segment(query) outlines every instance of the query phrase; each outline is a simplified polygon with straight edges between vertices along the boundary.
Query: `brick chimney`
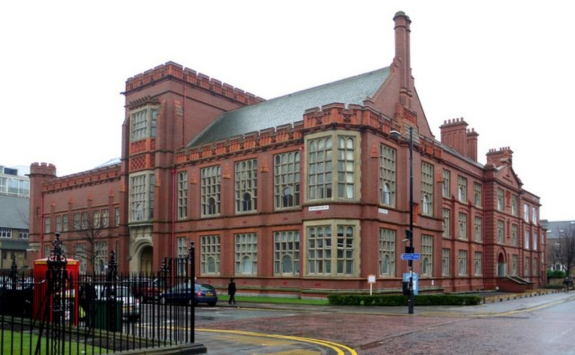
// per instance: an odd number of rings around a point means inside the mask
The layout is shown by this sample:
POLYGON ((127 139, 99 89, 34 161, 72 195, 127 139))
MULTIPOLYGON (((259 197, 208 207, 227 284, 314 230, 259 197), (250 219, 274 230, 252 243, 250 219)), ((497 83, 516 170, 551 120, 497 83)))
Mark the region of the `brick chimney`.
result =
POLYGON ((440 126, 441 134, 441 142, 447 146, 455 150, 463 156, 468 157, 468 153, 469 139, 467 129, 468 124, 465 122, 463 118, 457 118, 444 121, 444 125, 440 126))
POLYGON ((512 167, 512 159, 513 151, 508 147, 504 147, 497 150, 495 149, 490 149, 486 155, 487 159, 487 163, 491 163, 497 167, 503 165, 507 165, 512 167))
POLYGON ((477 154, 478 138, 479 134, 472 128, 471 130, 467 129, 467 157, 473 160, 473 161, 477 161, 477 154))
POLYGON ((410 49, 410 26, 411 20, 403 11, 399 11, 394 15, 395 28, 395 55, 394 62, 399 66, 400 86, 400 102, 404 107, 411 108, 412 89, 411 78, 410 49))

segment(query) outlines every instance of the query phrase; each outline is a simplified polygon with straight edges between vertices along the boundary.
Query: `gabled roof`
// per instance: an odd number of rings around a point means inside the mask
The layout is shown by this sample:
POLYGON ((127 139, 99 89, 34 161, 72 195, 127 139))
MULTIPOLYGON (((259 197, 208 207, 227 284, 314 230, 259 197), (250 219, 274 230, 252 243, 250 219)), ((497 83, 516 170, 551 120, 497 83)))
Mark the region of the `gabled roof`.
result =
POLYGON ((564 233, 572 231, 575 227, 575 221, 571 220, 572 221, 546 221, 542 220, 541 223, 543 227, 547 229, 547 239, 557 239, 561 237, 564 233))
POLYGON ((0 194, 0 228, 15 229, 29 229, 27 221, 28 221, 29 211, 29 198, 14 196, 0 194))
POLYGON ((365 99, 372 97, 388 77, 390 72, 390 67, 382 69, 312 88, 231 111, 222 114, 205 130, 188 144, 188 148, 210 143, 232 137, 269 128, 277 127, 302 120, 305 110, 333 103, 338 103, 363 105, 365 99))

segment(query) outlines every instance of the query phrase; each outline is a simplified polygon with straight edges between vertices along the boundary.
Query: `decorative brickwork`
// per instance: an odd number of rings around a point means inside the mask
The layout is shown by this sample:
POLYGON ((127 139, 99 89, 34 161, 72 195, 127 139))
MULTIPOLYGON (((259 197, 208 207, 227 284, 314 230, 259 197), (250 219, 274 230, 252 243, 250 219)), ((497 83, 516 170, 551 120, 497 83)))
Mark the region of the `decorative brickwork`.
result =
POLYGON ((53 192, 92 185, 107 183, 113 181, 120 180, 121 168, 120 164, 119 164, 109 166, 95 169, 76 174, 70 175, 55 179, 44 184, 42 191, 45 192, 53 192))
POLYGON ((265 101, 265 100, 250 93, 245 92, 242 90, 223 83, 215 79, 211 79, 207 76, 173 62, 168 62, 164 64, 128 79, 126 83, 126 93, 170 77, 179 79, 193 86, 207 90, 217 95, 223 96, 243 104, 250 105, 265 101))

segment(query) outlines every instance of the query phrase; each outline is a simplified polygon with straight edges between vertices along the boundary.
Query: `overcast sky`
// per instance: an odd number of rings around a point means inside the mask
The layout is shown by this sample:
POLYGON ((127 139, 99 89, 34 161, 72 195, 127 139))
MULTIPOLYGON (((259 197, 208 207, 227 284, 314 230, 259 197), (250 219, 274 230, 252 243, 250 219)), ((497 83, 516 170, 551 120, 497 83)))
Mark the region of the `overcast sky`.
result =
POLYGON ((537 1, 335 1, 248 1, 56 1, 5 1, 0 7, 0 69, 0 99, 2 103, 0 151, 0 165, 13 166, 42 162, 56 164, 59 176, 81 172, 120 156, 121 126, 124 119, 124 92, 126 79, 168 61, 172 61, 267 99, 389 66, 394 56, 394 13, 404 11, 411 19, 412 70, 416 87, 433 133, 440 140, 439 126, 447 119, 462 117, 479 133, 478 156, 482 164, 489 149, 509 146, 513 151, 513 165, 525 188, 540 197, 543 205, 539 216, 553 221, 575 219, 573 180, 573 112, 569 107, 574 100, 575 66, 573 39, 575 32, 575 2, 559 0, 537 1))

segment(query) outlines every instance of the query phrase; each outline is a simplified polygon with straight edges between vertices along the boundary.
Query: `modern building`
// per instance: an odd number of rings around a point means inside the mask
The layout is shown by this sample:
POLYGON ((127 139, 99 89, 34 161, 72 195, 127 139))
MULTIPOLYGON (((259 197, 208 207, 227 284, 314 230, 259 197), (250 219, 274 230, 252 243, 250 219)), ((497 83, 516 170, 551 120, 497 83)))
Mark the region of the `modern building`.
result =
POLYGON ((28 246, 29 229, 28 225, 29 215, 29 199, 30 193, 29 182, 29 178, 20 173, 18 168, 0 166, 0 271, 6 271, 10 270, 14 260, 18 268, 24 268, 28 267, 26 256, 28 246))
POLYGON ((94 242, 100 259, 94 265, 105 265, 106 251, 116 250, 120 271, 157 272, 164 257, 185 257, 194 241, 198 279, 222 287, 234 276, 240 289, 258 294, 286 294, 307 297, 333 292, 369 289, 368 276, 375 275, 375 292, 397 291, 408 266, 402 259, 406 244, 402 243, 413 216, 413 245, 420 258, 414 262, 414 271, 419 274, 419 291, 461 291, 504 288, 512 281, 534 286, 545 283, 544 232, 539 222, 540 197, 526 190, 513 168, 513 151, 508 147, 488 151, 485 165, 477 161, 478 135, 464 119, 448 119, 440 128, 440 141, 433 135, 414 85, 410 63, 410 18, 400 11, 394 16, 395 56, 387 67, 269 100, 257 96, 169 61, 126 81, 126 113, 121 133, 123 141, 120 163, 69 176, 55 177, 56 166, 44 163, 31 165, 31 236, 37 257, 47 255, 56 231, 72 257, 83 259, 86 240, 77 234, 98 225, 99 237, 94 242), (410 194, 410 169, 413 189, 410 194))

